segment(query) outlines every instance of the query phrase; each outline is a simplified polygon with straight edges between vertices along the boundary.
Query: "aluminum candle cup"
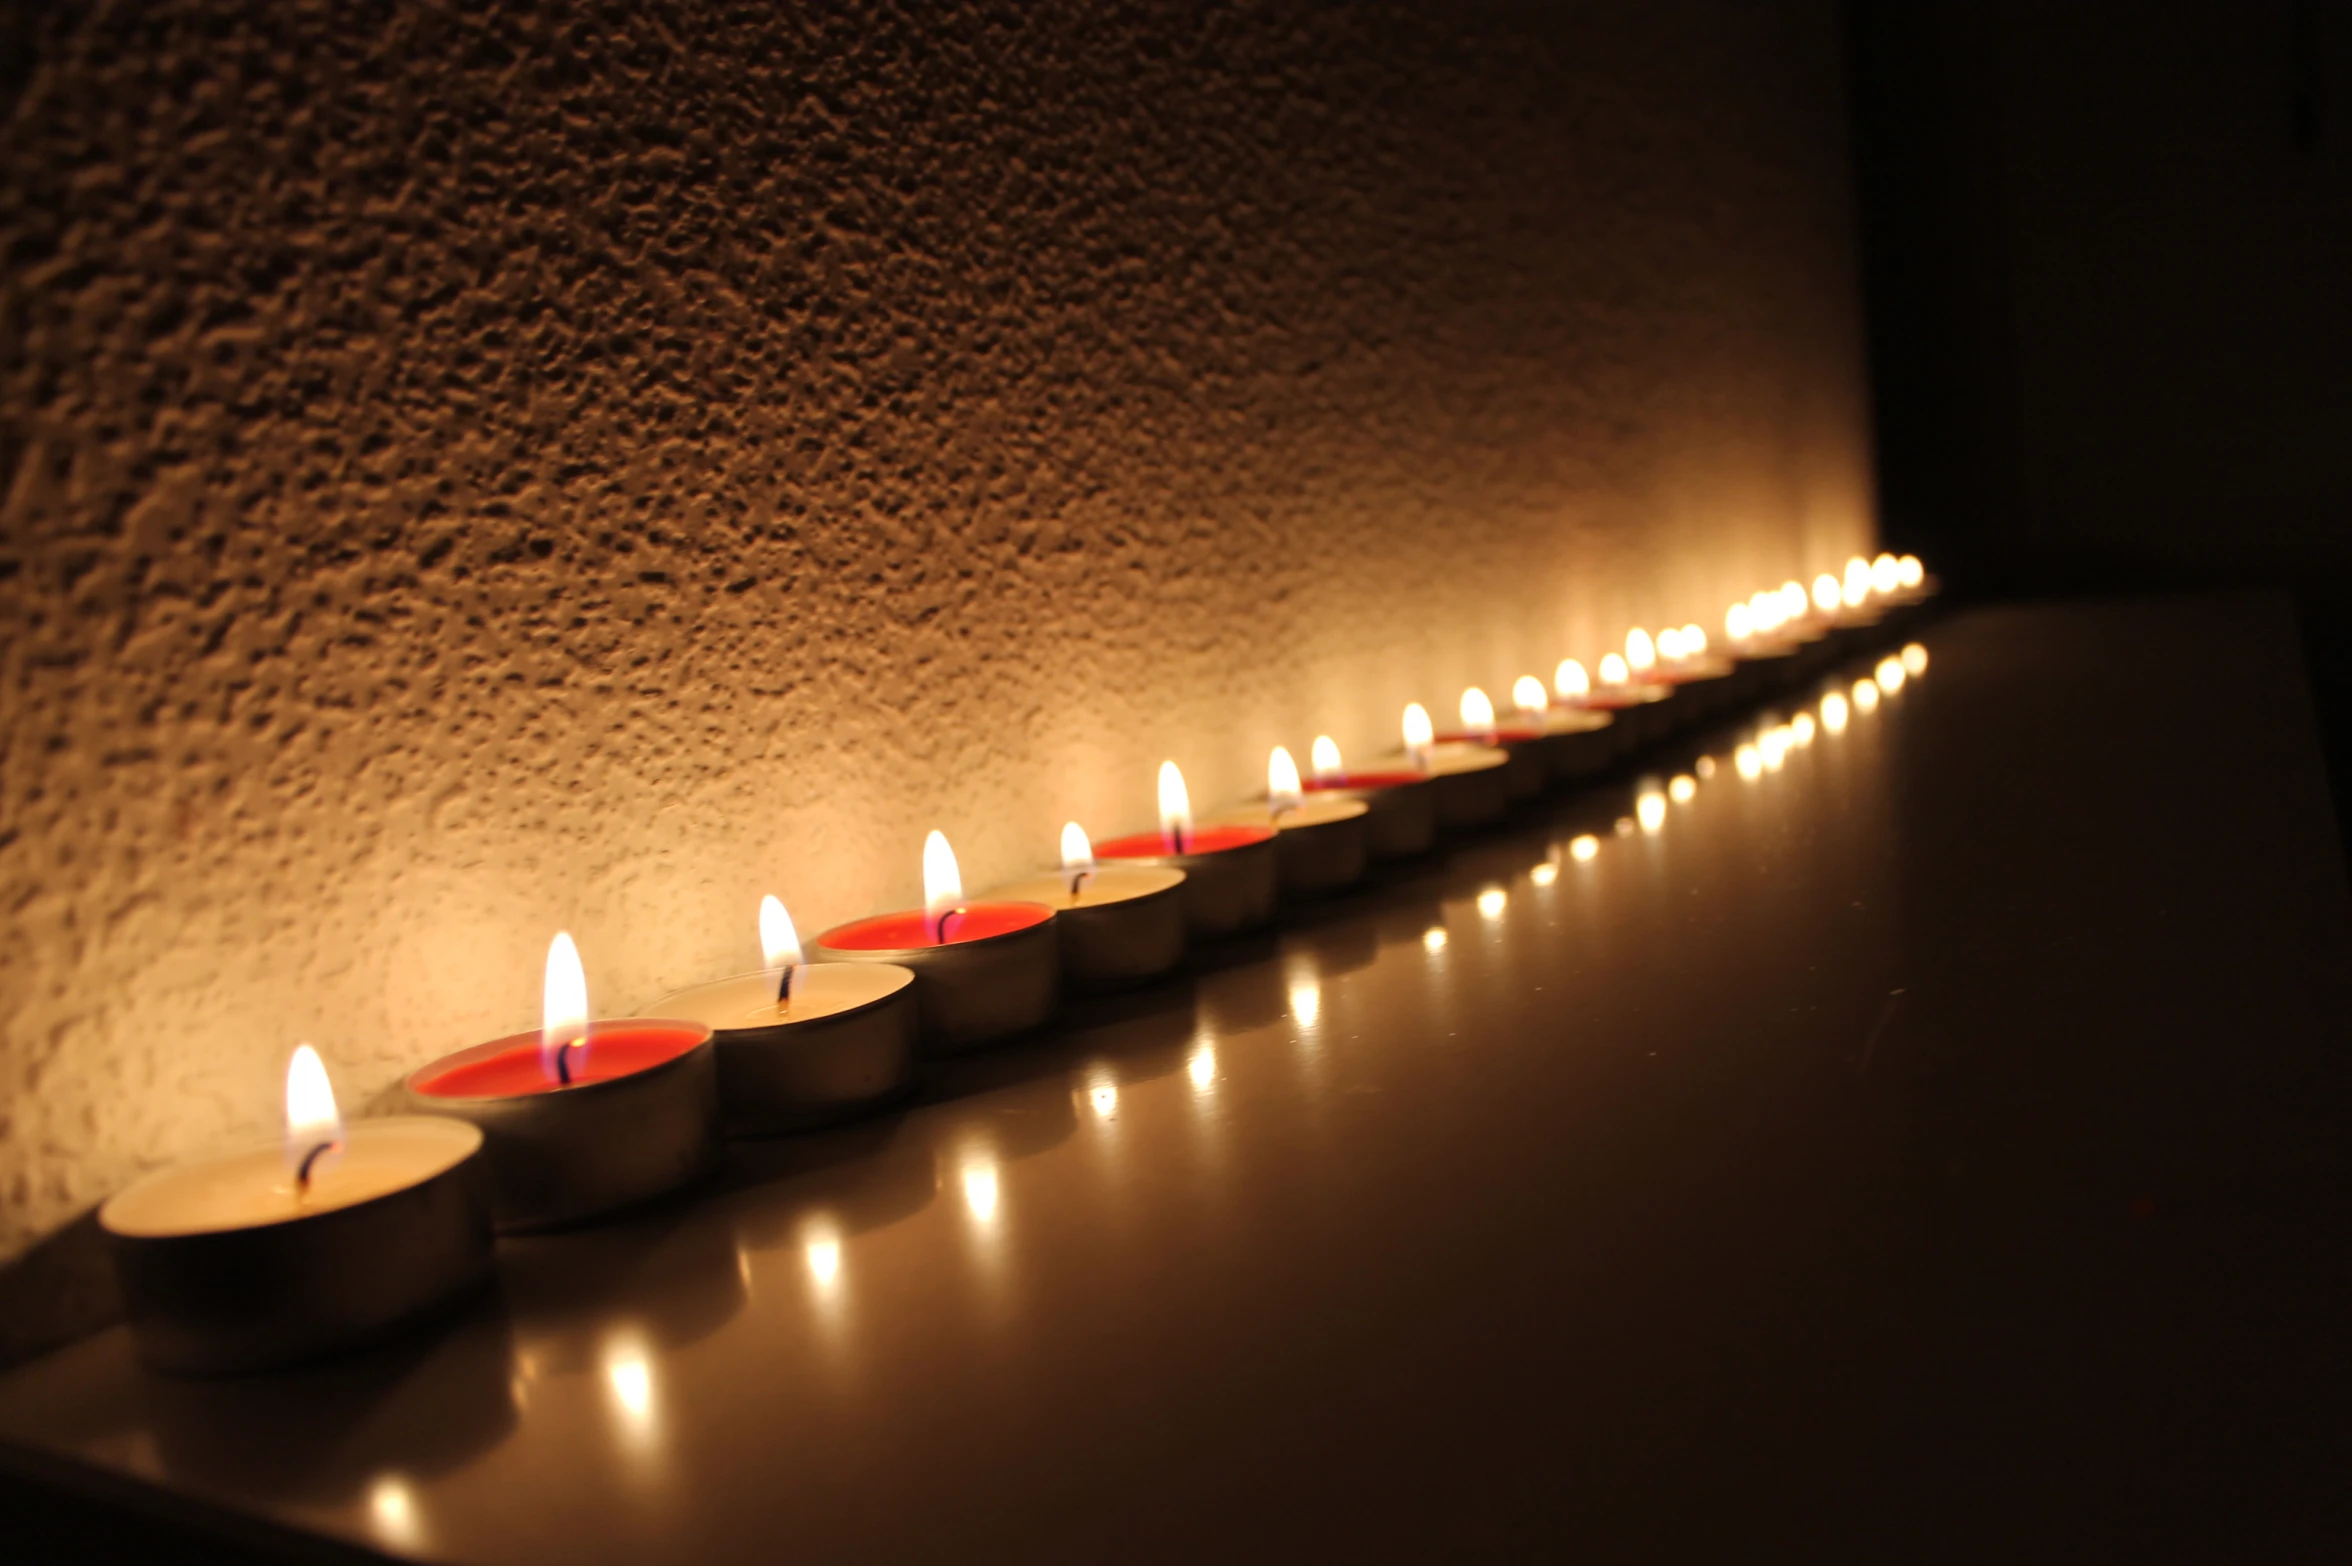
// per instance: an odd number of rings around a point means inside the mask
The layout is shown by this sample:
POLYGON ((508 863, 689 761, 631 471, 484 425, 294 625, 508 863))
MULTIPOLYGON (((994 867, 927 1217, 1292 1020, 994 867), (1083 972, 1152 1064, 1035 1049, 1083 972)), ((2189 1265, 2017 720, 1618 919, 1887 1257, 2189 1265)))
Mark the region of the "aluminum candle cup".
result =
POLYGON ((913 1082, 919 1018, 912 970, 892 963, 802 963, 793 970, 790 1004, 778 1004, 781 969, 747 974, 677 992, 652 1009, 712 1027, 723 1129, 729 1136, 759 1136, 810 1129, 853 1117, 905 1093, 913 1082))
POLYGON ((280 1143, 160 1170, 119 1192, 99 1209, 139 1358, 156 1370, 189 1374, 226 1374, 286 1366, 362 1346, 437 1315, 487 1282, 492 1262, 491 1224, 481 1189, 483 1136, 470 1124, 439 1117, 394 1116, 350 1123, 341 1155, 297 1198, 280 1143))
POLYGON ((1364 799, 1334 792, 1308 793, 1299 803, 1276 812, 1269 805, 1254 803, 1220 813, 1219 820, 1256 827, 1272 827, 1276 833, 1278 894, 1283 901, 1306 900, 1331 894, 1360 882, 1369 857, 1371 807, 1364 799))
POLYGON ((1428 776, 1417 770, 1379 769, 1338 773, 1304 784, 1310 799, 1352 794, 1368 806, 1365 821, 1367 857, 1375 862, 1408 858, 1430 851, 1436 836, 1435 794, 1428 776))
POLYGON ((943 916, 946 939, 940 942, 931 914, 911 909, 852 922, 829 930, 816 942, 810 954, 825 961, 896 964, 914 971, 920 1047, 925 1054, 948 1055, 985 1047, 1040 1026, 1054 1015, 1060 994, 1060 945, 1052 908, 1024 901, 962 903, 943 916))
POLYGON ((1509 802, 1504 780, 1508 757, 1504 751, 1480 744, 1432 744, 1425 770, 1430 780, 1438 828, 1442 831, 1458 831, 1492 824, 1503 818, 1509 802))
POLYGON ((1540 797, 1550 783, 1550 768, 1537 746, 1544 734, 1541 727, 1518 715, 1488 731, 1458 731, 1437 734, 1437 744, 1501 749, 1508 758, 1503 768, 1502 781, 1507 802, 1517 803, 1540 797))
POLYGON ((1601 774, 1617 759, 1623 736, 1610 712, 1554 703, 1544 714, 1545 737, 1537 743, 1555 782, 1574 783, 1601 774))
POLYGON ((1201 825, 1185 836, 1183 849, 1173 852, 1160 832, 1138 834, 1096 845, 1096 859, 1158 865, 1184 871, 1186 879, 1182 889, 1188 936, 1195 940, 1214 940, 1260 928, 1272 921, 1280 876, 1276 833, 1270 828, 1233 825, 1201 825))
POLYGON ((1666 730, 1663 715, 1653 710, 1672 695, 1670 687, 1644 684, 1596 686, 1590 693, 1576 697, 1572 705, 1579 709, 1611 714, 1616 741, 1615 760, 1630 757, 1654 742, 1666 730))
POLYGON ((1052 907, 1059 937, 1062 984, 1072 992, 1100 992, 1134 985, 1168 973, 1181 961, 1186 948, 1185 871, 1152 865, 1099 865, 1091 871, 1048 873, 1010 883, 987 894, 989 900, 1037 902, 1052 907), (1075 895, 1070 889, 1074 877, 1079 883, 1075 895))
POLYGON ((721 1138, 716 1061, 708 1025, 688 1020, 632 1019, 591 1023, 572 1080, 564 1083, 548 1068, 537 1032, 519 1034, 451 1054, 411 1074, 404 1085, 409 1103, 421 1111, 463 1118, 482 1130, 492 1218, 500 1232, 527 1232, 583 1222, 641 1204, 702 1178, 717 1162, 721 1138))
POLYGON ((1677 693, 1674 704, 1686 724, 1715 716, 1737 704, 1738 691, 1733 679, 1735 664, 1711 653, 1692 658, 1678 660, 1651 673, 1651 680, 1672 687, 1677 693))

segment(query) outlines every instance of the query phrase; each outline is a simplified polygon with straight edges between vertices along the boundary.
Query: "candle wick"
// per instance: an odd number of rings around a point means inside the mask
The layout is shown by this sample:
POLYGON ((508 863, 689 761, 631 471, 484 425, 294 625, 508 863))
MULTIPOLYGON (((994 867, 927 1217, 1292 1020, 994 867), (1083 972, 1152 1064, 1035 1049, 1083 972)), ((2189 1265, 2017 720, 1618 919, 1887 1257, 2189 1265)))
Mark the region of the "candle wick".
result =
POLYGON ((559 1083, 566 1086, 571 1085, 573 1079, 570 1064, 571 1051, 583 1044, 585 1040, 568 1040, 557 1049, 555 1061, 559 1083))
POLYGON ((315 1145, 306 1152, 298 1164, 295 1173, 296 1192, 298 1197, 307 1194, 311 1184, 315 1165, 325 1155, 340 1147, 340 1140, 329 1140, 315 1145))
POLYGON ((934 928, 933 939, 935 944, 946 944, 948 940, 949 921, 963 919, 969 911, 966 907, 958 906, 943 911, 938 915, 934 928))
POLYGON ((1089 868, 1071 872, 1067 892, 1074 907, 1077 903, 1083 886, 1093 878, 1094 872, 1089 868))
POLYGON ((791 997, 792 980, 796 970, 796 965, 788 964, 781 968, 776 1004, 780 1010, 788 1011, 791 997))

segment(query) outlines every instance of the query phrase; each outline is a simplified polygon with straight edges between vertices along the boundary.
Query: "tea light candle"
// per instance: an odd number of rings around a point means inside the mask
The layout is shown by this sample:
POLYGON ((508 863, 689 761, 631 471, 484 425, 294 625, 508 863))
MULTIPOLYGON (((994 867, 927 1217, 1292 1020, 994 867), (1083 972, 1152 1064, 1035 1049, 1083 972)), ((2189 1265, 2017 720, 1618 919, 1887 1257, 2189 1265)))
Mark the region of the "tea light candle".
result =
POLYGON ((1609 712, 1615 721, 1620 757, 1649 744, 1663 726, 1649 710, 1671 695, 1667 687, 1636 680, 1625 656, 1612 652, 1600 659, 1597 670, 1598 678, 1573 699, 1573 704, 1584 709, 1609 712))
POLYGON ((344 1126, 319 1056, 305 1043, 289 1061, 283 1143, 185 1163, 146 1176, 109 1199, 99 1210, 138 1354, 154 1370, 220 1375, 289 1365, 373 1342, 441 1312, 488 1281, 492 1254, 490 1223, 479 1186, 482 1133, 459 1120, 397 1115, 344 1126))
POLYGON ((482 1131, 493 1221, 503 1233, 552 1228, 600 1217, 652 1200, 700 1178, 716 1165, 721 1137, 717 1068, 708 1024, 681 1019, 631 1019, 591 1023, 585 976, 576 947, 566 932, 551 942, 543 983, 542 1027, 453 1053, 409 1075, 405 1095, 420 1109, 466 1119, 482 1131))
POLYGON ((942 833, 933 830, 926 839, 923 858, 925 907, 866 918, 836 927, 819 938, 816 951, 824 960, 892 964, 913 970, 922 1049, 934 1055, 955 1054, 993 1044, 1040 1026, 1055 1014, 1061 988, 1060 943, 1051 907, 1027 900, 966 902, 953 850, 942 833))
POLYGON ((1061 947, 1062 983, 1073 992, 1099 992, 1133 985, 1170 972, 1181 960, 1186 950, 1185 870, 1161 865, 1098 863, 1090 840, 1080 824, 1070 821, 1061 831, 1061 873, 1030 877, 1005 884, 988 894, 990 900, 1033 902, 1052 907, 1061 947))
POLYGON ((1501 818, 1509 803, 1502 776, 1509 757, 1505 751, 1480 744, 1436 741, 1428 714, 1417 702, 1405 708, 1402 725, 1404 758, 1409 767, 1429 779, 1436 824, 1440 830, 1455 830, 1489 824, 1501 818))
POLYGON ((1654 682, 1668 686, 1677 693, 1677 706, 1683 718, 1693 721, 1710 716, 1736 703, 1735 664, 1710 651, 1705 631, 1694 623, 1661 631, 1656 638, 1658 662, 1649 676, 1654 682))
POLYGON ((1273 828, 1233 824, 1193 824, 1186 785, 1173 761, 1162 763, 1158 781, 1160 831, 1110 840, 1096 847, 1098 857, 1181 869, 1186 875, 1183 889, 1188 935, 1197 940, 1217 939, 1260 928, 1272 920, 1279 881, 1279 860, 1273 828))
POLYGON ((1549 765, 1534 743, 1544 736, 1541 725, 1522 722, 1503 723, 1498 717, 1491 700, 1481 688, 1474 686, 1465 689, 1458 705, 1460 728, 1436 736, 1437 744, 1472 745, 1501 749, 1508 758, 1502 772, 1506 800, 1522 801, 1541 796, 1549 782, 1549 765))
POLYGON ((1334 739, 1318 735, 1311 749, 1311 773, 1304 787, 1309 798, 1334 793, 1354 796, 1366 804, 1367 858, 1375 862, 1406 858, 1426 852, 1434 845, 1436 828, 1434 796, 1427 773, 1398 767, 1349 770, 1334 739))
POLYGON ((713 1029, 723 1127, 728 1136, 758 1136, 809 1129, 852 1117, 903 1094, 913 1083, 918 1017, 912 969, 889 963, 806 963, 791 919, 781 900, 771 895, 760 902, 759 927, 765 969, 676 992, 653 1006, 658 1014, 702 1023, 713 1029))
MULTIPOLYGON (((1620 739, 1612 713, 1553 699, 1541 680, 1530 674, 1516 680, 1512 695, 1520 722, 1542 735, 1535 743, 1553 782, 1575 783, 1605 771, 1617 755, 1620 739)), ((1580 663, 1565 659, 1555 672, 1555 689, 1574 680, 1585 680, 1584 691, 1590 691, 1580 663)))
POLYGON ((1369 855, 1369 804, 1362 798, 1336 792, 1308 793, 1288 749, 1276 745, 1270 755, 1265 803, 1247 803, 1219 813, 1222 820, 1275 830, 1278 865, 1278 890, 1283 901, 1307 900, 1336 892, 1361 881, 1369 855))

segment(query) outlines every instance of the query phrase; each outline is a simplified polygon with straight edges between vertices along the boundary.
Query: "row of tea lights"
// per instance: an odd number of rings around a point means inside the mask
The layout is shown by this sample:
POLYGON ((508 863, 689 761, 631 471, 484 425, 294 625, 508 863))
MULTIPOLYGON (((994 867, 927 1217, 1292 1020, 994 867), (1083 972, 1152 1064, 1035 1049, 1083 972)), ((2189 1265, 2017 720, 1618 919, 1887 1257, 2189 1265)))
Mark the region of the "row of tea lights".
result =
POLYGON ((1316 738, 1304 773, 1286 748, 1272 751, 1265 795, 1196 821, 1180 769, 1164 762, 1158 776, 1159 830, 1096 842, 1074 821, 1063 828, 1059 867, 967 899, 949 841, 934 830, 923 845, 924 906, 843 923, 804 947, 781 900, 767 896, 757 912, 763 968, 667 996, 645 1018, 593 1021, 580 954, 567 933, 549 946, 541 1028, 455 1052, 412 1073, 401 1087, 406 1112, 344 1124, 318 1053, 302 1044, 288 1064, 283 1143, 175 1166, 138 1180, 101 1208, 140 1354, 156 1368, 212 1374, 294 1363, 372 1340, 457 1303, 489 1277, 493 1235, 565 1227, 635 1207, 695 1181, 715 1167, 723 1137, 799 1132, 872 1110, 910 1092, 919 1058, 981 1049, 1047 1023, 1064 995, 1118 989, 1171 973, 1191 946, 1263 928, 1282 905, 1354 886, 1370 864, 1424 853, 1444 834, 1485 825, 1554 784, 1589 778, 1690 720, 1707 717, 1842 651, 1836 633, 1858 633, 1932 590, 1916 557, 1884 555, 1731 605, 1720 651, 1698 625, 1633 632, 1590 673, 1575 659, 1515 682, 1507 715, 1476 687, 1462 693, 1456 727, 1441 731, 1418 703, 1405 708, 1399 751, 1368 766, 1349 766, 1329 736, 1316 738))

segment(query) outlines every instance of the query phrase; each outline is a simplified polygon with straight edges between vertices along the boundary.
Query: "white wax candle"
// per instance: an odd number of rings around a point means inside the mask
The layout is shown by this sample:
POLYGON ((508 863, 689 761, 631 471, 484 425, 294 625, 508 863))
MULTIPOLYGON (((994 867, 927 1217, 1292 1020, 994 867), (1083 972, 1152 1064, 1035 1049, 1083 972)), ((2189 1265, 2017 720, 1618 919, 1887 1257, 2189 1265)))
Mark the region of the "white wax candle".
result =
POLYGON ((481 1147, 481 1133, 466 1122, 425 1116, 395 1116, 355 1122, 346 1129, 342 1154, 298 1193, 283 1147, 277 1144, 188 1162, 148 1175, 115 1195, 100 1210, 101 1225, 115 1234, 136 1238, 156 1238, 222 1232, 290 1222, 361 1204, 415 1186, 446 1172, 481 1147))
POLYGON ((840 1014, 881 1000, 910 985, 913 976, 906 969, 883 964, 830 962, 801 964, 794 971, 792 998, 787 1006, 778 1002, 778 975, 774 972, 745 974, 688 989, 657 1001, 651 1010, 660 1016, 698 1022, 720 1032, 787 1026, 840 1014))
POLYGON ((1035 902, 1057 909, 1093 907, 1136 899, 1168 890, 1183 883, 1184 872, 1174 868, 1146 865, 1100 864, 1085 874, 1074 896, 1071 890, 1072 871, 1051 872, 1024 878, 987 892, 984 901, 1035 902))

